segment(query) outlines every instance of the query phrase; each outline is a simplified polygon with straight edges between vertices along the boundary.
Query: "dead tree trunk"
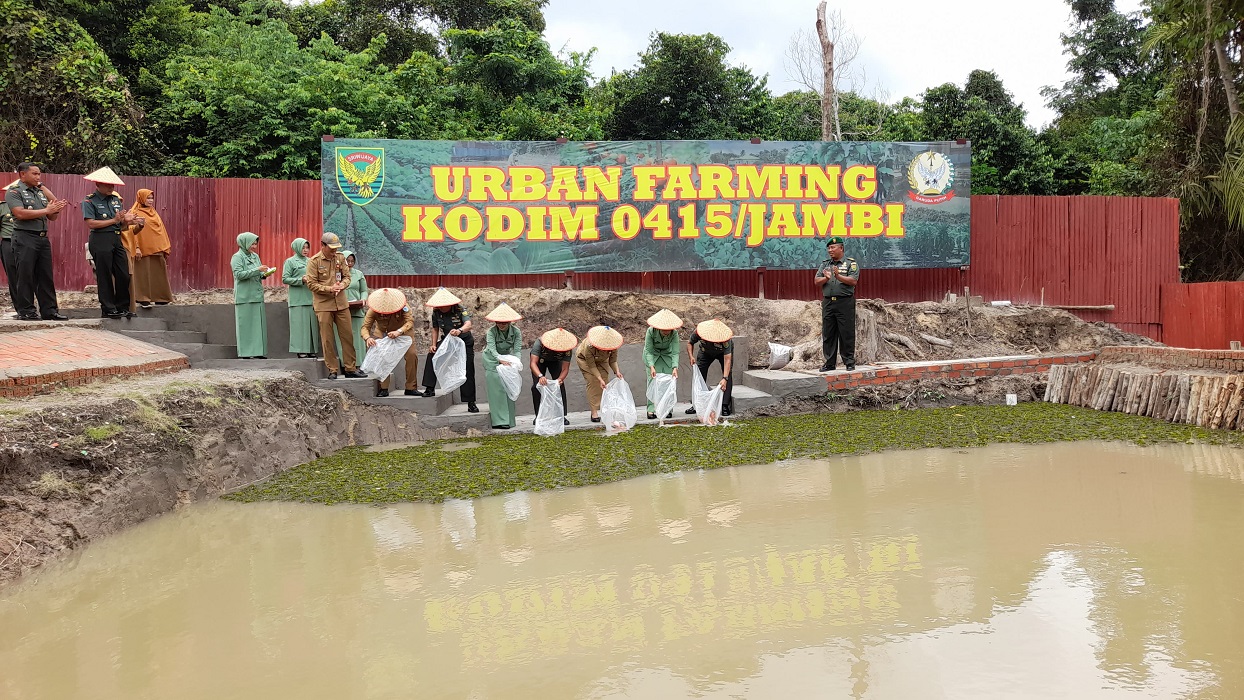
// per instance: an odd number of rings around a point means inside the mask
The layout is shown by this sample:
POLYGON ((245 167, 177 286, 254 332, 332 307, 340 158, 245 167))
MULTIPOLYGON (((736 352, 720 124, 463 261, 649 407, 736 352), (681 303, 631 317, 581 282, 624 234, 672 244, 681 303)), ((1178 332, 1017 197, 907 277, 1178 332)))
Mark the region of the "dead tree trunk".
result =
POLYGON ((818 5, 816 27, 822 53, 823 75, 823 83, 821 101, 822 120, 821 127, 821 141, 836 141, 833 119, 835 99, 834 90, 834 44, 831 39, 826 12, 826 1, 822 0, 818 5))

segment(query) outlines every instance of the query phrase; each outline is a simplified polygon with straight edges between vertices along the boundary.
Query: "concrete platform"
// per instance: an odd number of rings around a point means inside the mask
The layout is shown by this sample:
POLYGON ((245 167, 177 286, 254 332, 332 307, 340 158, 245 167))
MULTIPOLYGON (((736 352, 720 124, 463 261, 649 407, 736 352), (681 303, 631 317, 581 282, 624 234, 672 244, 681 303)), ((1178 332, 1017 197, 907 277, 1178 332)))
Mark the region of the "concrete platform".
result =
MULTIPOLYGON (((421 425, 431 428, 449 427, 457 432, 464 432, 469 429, 496 434, 531 434, 534 430, 534 415, 530 414, 516 416, 517 426, 506 430, 492 430, 487 403, 480 403, 478 414, 467 413, 465 404, 456 404, 444 413, 436 416, 421 416, 421 425)), ((566 426, 566 430, 598 430, 604 433, 604 425, 590 422, 590 411, 570 412, 567 416, 571 424, 566 426)), ((665 421, 665 425, 686 425, 699 426, 696 415, 686 415, 685 411, 691 404, 681 403, 675 406, 672 418, 665 421)), ((638 425, 658 425, 660 421, 647 419, 645 410, 641 406, 638 410, 638 425)))
POLYGON ((84 385, 104 378, 173 371, 188 368, 189 364, 184 355, 114 333, 89 328, 62 325, 55 327, 5 333, 0 334, 0 397, 23 397, 67 387, 84 385))

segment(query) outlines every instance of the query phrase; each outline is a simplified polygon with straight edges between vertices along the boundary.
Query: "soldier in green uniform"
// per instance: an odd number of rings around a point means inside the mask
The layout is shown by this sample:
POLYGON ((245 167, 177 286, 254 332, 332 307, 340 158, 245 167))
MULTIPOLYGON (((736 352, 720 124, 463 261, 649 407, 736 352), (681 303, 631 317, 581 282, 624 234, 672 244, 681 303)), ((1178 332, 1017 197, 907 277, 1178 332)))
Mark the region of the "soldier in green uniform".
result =
POLYGON ((4 188, 3 192, 0 196, 0 263, 6 276, 11 303, 16 307, 17 289, 17 273, 16 260, 12 247, 12 236, 14 228, 14 220, 8 204, 4 200, 3 194, 16 187, 21 181, 15 181, 4 188))
POLYGON ((836 369, 837 356, 841 356, 847 371, 855 370, 855 344, 856 326, 855 293, 859 277, 859 267, 855 259, 844 257, 844 243, 841 237, 831 237, 827 244, 828 257, 820 263, 813 282, 822 288, 822 333, 824 362, 819 371, 826 372, 836 369))
POLYGON ((138 223, 138 218, 124 207, 121 198, 115 191, 116 187, 124 184, 110 168, 104 167, 83 177, 96 185, 96 190, 82 202, 82 216, 89 229, 88 249, 94 262, 98 296, 102 317, 110 318, 133 317, 130 307, 130 258, 122 240, 121 229, 138 223))
POLYGON ((423 397, 434 397, 437 382, 432 359, 441 341, 447 336, 458 336, 465 343, 466 358, 466 382, 459 388, 461 400, 468 404, 468 412, 477 413, 474 356, 474 342, 471 317, 462 304, 461 300, 442 286, 425 304, 433 309, 431 316, 431 345, 427 360, 423 380, 424 388, 423 397))
POLYGON ((14 305, 21 320, 67 320, 66 316, 59 313, 53 277, 52 251, 48 236, 48 222, 56 219, 67 205, 66 200, 52 198, 46 188, 42 188, 41 169, 33 163, 23 162, 18 167, 19 183, 5 192, 5 201, 14 220, 13 224, 12 249, 16 264, 18 280, 14 305), (38 313, 35 308, 36 298, 39 306, 38 313))

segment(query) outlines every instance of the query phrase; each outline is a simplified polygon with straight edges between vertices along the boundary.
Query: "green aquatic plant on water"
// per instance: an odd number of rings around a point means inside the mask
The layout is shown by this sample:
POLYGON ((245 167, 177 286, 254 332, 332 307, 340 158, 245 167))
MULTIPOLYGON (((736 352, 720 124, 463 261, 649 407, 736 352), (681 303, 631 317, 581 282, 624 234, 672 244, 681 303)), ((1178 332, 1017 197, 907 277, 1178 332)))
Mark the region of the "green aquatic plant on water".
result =
POLYGON ((978 447, 993 443, 1037 443, 1083 440, 1122 440, 1142 445, 1169 442, 1192 442, 1244 446, 1244 433, 1172 424, 1147 418, 1046 403, 1029 403, 1014 407, 987 406, 901 411, 880 410, 751 419, 715 429, 696 426, 666 427, 641 426, 608 438, 598 431, 574 430, 553 438, 525 435, 471 438, 479 447, 447 452, 443 446, 468 439, 438 442, 380 453, 353 447, 295 468, 226 497, 236 501, 297 501, 323 503, 383 503, 481 497, 519 491, 531 491, 607 483, 655 473, 905 449, 978 447))

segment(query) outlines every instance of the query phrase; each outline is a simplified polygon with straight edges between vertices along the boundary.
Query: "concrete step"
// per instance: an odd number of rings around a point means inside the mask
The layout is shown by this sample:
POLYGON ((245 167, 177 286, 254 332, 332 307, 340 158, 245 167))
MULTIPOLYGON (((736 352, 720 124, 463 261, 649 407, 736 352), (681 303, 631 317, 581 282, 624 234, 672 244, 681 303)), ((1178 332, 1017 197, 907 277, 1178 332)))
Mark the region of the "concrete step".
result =
POLYGON ((103 329, 118 332, 122 330, 167 330, 167 323, 164 319, 145 314, 141 309, 133 319, 113 319, 101 318, 99 308, 90 308, 88 309, 62 309, 61 313, 73 319, 97 319, 101 321, 103 329))
MULTIPOLYGON (((468 413, 466 404, 456 404, 439 416, 422 416, 420 422, 422 427, 433 428, 449 427, 457 432, 464 432, 469 429, 496 434, 524 434, 533 432, 535 416, 530 414, 516 416, 516 427, 506 430, 492 430, 490 417, 488 411, 488 403, 479 403, 480 412, 476 414, 468 413)), ((599 430, 603 432, 603 424, 590 422, 590 411, 570 412, 566 417, 571 421, 565 430, 599 430)), ((688 415, 684 412, 691 404, 679 403, 674 409, 672 418, 665 421, 665 425, 698 425, 698 419, 694 414, 688 415)), ((647 419, 644 407, 638 407, 638 425, 658 425, 660 421, 647 419)))
MULTIPOLYGON (((323 362, 315 359, 293 358, 267 359, 237 359, 235 355, 231 358, 223 359, 206 359, 196 364, 192 363, 196 369, 262 370, 277 371, 297 371, 302 373, 310 380, 318 379, 323 376, 323 362)), ((232 346, 222 346, 231 348, 236 354, 236 348, 232 346)))
MULTIPOLYGON (((768 394, 774 397, 799 396, 812 396, 825 394, 827 386, 824 376, 790 371, 760 369, 744 372, 743 382, 745 386, 768 394)), ((738 388, 737 384, 735 390, 737 396, 738 388)))
POLYGON ((733 395, 734 409, 736 413, 759 407, 771 405, 777 402, 777 398, 770 394, 747 386, 740 386, 736 384, 733 388, 733 395))
POLYGON ((196 368, 204 361, 211 360, 225 360, 236 359, 236 347, 232 345, 221 345, 197 343, 153 343, 182 354, 188 358, 192 366, 196 368))
POLYGON ((201 344, 205 343, 206 334, 197 331, 149 330, 127 330, 118 331, 123 335, 146 342, 159 345, 167 343, 196 344, 201 344))
POLYGON ((433 416, 443 413, 455 405, 452 394, 439 394, 433 397, 420 397, 406 396, 402 393, 405 389, 390 389, 390 397, 375 397, 376 382, 373 378, 361 379, 349 379, 340 377, 334 381, 326 378, 313 379, 311 383, 319 388, 346 391, 362 402, 397 407, 419 414, 433 416))

